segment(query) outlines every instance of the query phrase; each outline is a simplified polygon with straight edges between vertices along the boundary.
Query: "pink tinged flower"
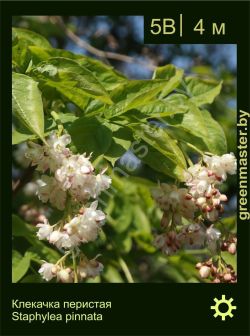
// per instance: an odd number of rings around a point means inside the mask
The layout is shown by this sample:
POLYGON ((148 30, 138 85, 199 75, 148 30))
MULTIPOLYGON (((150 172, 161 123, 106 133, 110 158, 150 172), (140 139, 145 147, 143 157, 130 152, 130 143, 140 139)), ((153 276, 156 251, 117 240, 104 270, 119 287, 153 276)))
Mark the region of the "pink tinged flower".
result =
POLYGON ((83 279, 88 278, 94 278, 100 274, 103 270, 103 265, 95 259, 91 259, 93 260, 82 261, 77 268, 79 276, 83 279))
POLYGON ((37 238, 38 236, 39 240, 48 239, 48 241, 51 233, 52 233, 53 229, 51 225, 49 225, 48 221, 45 217, 44 222, 45 223, 39 223, 36 225, 39 229, 37 233, 37 238))
POLYGON ((64 269, 62 269, 58 272, 57 273, 57 279, 59 282, 66 283, 73 283, 74 279, 72 269, 68 268, 64 269))
POLYGON ((54 264, 45 262, 45 264, 44 262, 38 272, 40 273, 44 280, 49 281, 56 276, 57 272, 57 266, 54 264))

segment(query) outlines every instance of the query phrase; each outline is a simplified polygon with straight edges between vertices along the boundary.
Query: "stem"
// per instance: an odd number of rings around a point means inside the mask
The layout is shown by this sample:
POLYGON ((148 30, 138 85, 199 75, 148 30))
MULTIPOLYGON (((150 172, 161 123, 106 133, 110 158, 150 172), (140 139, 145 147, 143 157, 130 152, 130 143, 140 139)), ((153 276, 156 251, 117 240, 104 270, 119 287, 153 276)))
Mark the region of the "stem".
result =
POLYGON ((179 141, 183 142, 184 143, 189 147, 203 156, 204 155, 203 151, 200 150, 195 146, 190 143, 180 139, 179 141))
POLYGON ((56 265, 57 265, 63 261, 71 252, 72 251, 69 251, 63 255, 56 263, 56 265))
POLYGON ((120 265, 125 275, 128 282, 129 283, 134 283, 134 281, 129 269, 125 261, 119 256, 118 259, 120 265))
POLYGON ((55 111, 52 111, 51 114, 52 117, 55 121, 58 127, 58 135, 60 136, 64 130, 64 128, 59 116, 58 115, 55 111))
POLYGON ((77 269, 76 260, 75 254, 73 249, 72 251, 73 266, 74 272, 74 283, 78 283, 77 269))

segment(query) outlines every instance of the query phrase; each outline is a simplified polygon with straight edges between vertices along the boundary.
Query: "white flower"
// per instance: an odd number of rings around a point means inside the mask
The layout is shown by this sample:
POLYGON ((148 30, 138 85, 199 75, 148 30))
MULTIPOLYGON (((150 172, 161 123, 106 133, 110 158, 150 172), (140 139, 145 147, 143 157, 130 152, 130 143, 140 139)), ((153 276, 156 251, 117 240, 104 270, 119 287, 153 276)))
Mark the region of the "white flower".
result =
POLYGON ((192 197, 188 192, 188 189, 184 188, 179 189, 174 185, 170 185, 162 183, 159 187, 152 189, 152 195, 159 205, 162 210, 166 213, 168 220, 172 219, 173 223, 177 225, 181 225, 181 218, 182 216, 188 219, 193 219, 196 208, 194 201, 192 197))
POLYGON ((237 163, 236 164, 236 159, 233 153, 229 153, 231 154, 225 154, 221 156, 222 157, 216 155, 214 156, 204 156, 204 162, 206 162, 208 169, 212 171, 215 175, 225 181, 227 177, 227 173, 232 175, 236 173, 237 163))
POLYGON ((95 198, 103 191, 109 188, 111 183, 111 178, 108 176, 104 174, 100 174, 96 175, 96 183, 95 194, 94 198, 95 198))
POLYGON ((45 262, 45 264, 44 262, 38 272, 40 273, 43 278, 47 281, 49 281, 56 276, 57 270, 57 266, 54 264, 45 262))
POLYGON ((85 242, 94 241, 97 237, 101 225, 103 225, 103 222, 105 218, 105 214, 100 210, 97 210, 97 208, 98 202, 96 201, 91 204, 89 208, 85 208, 83 214, 78 216, 74 217, 69 223, 65 224, 64 228, 69 236, 73 235, 74 234, 79 237, 79 241, 85 242))
POLYGON ((65 206, 66 199, 66 195, 65 191, 61 189, 58 183, 54 177, 50 177, 46 175, 42 175, 41 179, 37 180, 38 188, 37 194, 39 199, 43 202, 45 203, 49 200, 53 206, 54 206, 60 210, 63 210, 65 206))
POLYGON ((54 230, 51 234, 49 238, 49 242, 52 244, 53 244, 59 249, 63 248, 64 243, 68 238, 68 237, 67 233, 62 232, 58 230, 54 230))
POLYGON ((85 260, 80 263, 77 268, 78 273, 81 278, 84 279, 88 277, 89 277, 93 278, 97 276, 101 273, 103 269, 103 265, 95 259, 91 259, 93 260, 85 260))
POLYGON ((65 268, 67 269, 61 269, 61 270, 57 272, 57 280, 64 283, 72 283, 74 281, 73 274, 72 270, 69 268, 65 268))
POLYGON ((52 233, 53 229, 53 227, 51 226, 46 218, 44 218, 44 223, 39 223, 36 225, 39 229, 37 233, 39 240, 48 239, 48 241, 51 233, 52 233))
POLYGON ((221 160, 221 164, 223 168, 226 172, 227 173, 231 175, 236 174, 237 164, 236 158, 235 157, 233 153, 229 153, 231 154, 226 154, 222 155, 221 160))

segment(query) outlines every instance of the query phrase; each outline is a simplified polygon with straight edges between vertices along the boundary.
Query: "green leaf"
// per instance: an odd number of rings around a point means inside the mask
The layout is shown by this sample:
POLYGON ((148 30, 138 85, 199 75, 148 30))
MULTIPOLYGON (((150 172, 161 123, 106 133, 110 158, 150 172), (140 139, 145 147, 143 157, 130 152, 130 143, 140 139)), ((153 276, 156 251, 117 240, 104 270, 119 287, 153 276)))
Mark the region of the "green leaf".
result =
POLYGON ((217 83, 219 82, 212 80, 206 80, 195 77, 189 77, 185 78, 183 86, 184 86, 189 96, 191 97, 190 100, 193 103, 197 106, 200 106, 206 104, 211 104, 214 100, 216 96, 220 93, 222 86, 222 82, 217 83))
POLYGON ((17 42, 12 48, 12 62, 15 67, 17 66, 20 73, 20 71, 25 74, 26 69, 27 69, 30 62, 31 58, 30 52, 27 46, 28 46, 28 44, 26 40, 22 39, 21 40, 17 40, 17 42))
POLYGON ((156 79, 164 79, 168 80, 168 82, 162 91, 159 97, 160 98, 162 98, 166 96, 176 88, 180 83, 182 79, 184 71, 183 70, 178 68, 171 64, 166 65, 161 67, 157 67, 155 71, 154 72, 153 78, 156 79))
POLYGON ((113 91, 111 96, 113 100, 116 104, 108 108, 105 112, 106 117, 109 118, 123 114, 127 111, 132 109, 136 109, 139 107, 144 105, 153 98, 155 98, 158 93, 167 85, 168 81, 155 79, 156 80, 131 80, 125 84, 121 85, 113 91))
POLYGON ((12 282, 15 283, 16 283, 25 275, 29 268, 30 264, 30 255, 27 253, 23 256, 18 252, 14 250, 12 252, 12 282))
POLYGON ((51 46, 47 39, 42 36, 39 34, 34 32, 27 29, 21 28, 12 28, 12 31, 16 38, 20 39, 24 39, 30 45, 39 46, 37 47, 46 48, 51 48, 51 46))
POLYGON ((69 134, 71 135, 72 141, 75 146, 80 153, 86 152, 88 155, 93 152, 93 159, 100 155, 106 153, 111 143, 112 138, 112 134, 111 130, 96 118, 90 118, 82 117, 72 123, 72 124, 68 129, 69 134))
POLYGON ((144 236, 143 235, 149 236, 151 232, 151 228, 149 220, 147 216, 141 207, 137 205, 133 207, 134 217, 134 225, 140 234, 140 235, 144 236))
POLYGON ((72 52, 66 50, 56 49, 55 48, 47 49, 40 48, 36 46, 31 46, 29 49, 32 56, 33 63, 36 65, 41 62, 49 59, 53 57, 60 57, 69 58, 75 60, 80 65, 89 70, 98 80, 103 85, 105 89, 109 91, 114 89, 118 87, 122 83, 123 83, 127 80, 126 77, 111 67, 99 61, 89 57, 72 53, 72 52))
POLYGON ((24 283, 39 283, 43 282, 41 276, 38 274, 30 274, 26 276, 19 282, 24 283))
POLYGON ((146 144, 147 150, 147 154, 141 160, 146 163, 154 169, 181 181, 183 178, 183 173, 186 168, 186 162, 182 152, 176 143, 168 134, 166 130, 158 127, 154 127, 149 125, 142 124, 132 128, 135 130, 135 136, 143 140, 146 144))
POLYGON ((134 127, 135 135, 143 140, 162 154, 167 158, 177 165, 183 168, 186 168, 186 162, 182 152, 174 140, 168 135, 167 130, 159 127, 145 124, 141 124, 134 127))
POLYGON ((110 265, 106 265, 108 266, 104 267, 104 272, 103 270, 102 276, 107 282, 114 283, 122 283, 124 282, 120 274, 115 267, 114 267, 110 265))
POLYGON ((124 128, 120 127, 117 131, 113 132, 112 140, 110 146, 105 154, 105 158, 114 166, 115 162, 128 150, 131 144, 132 139, 133 139, 131 130, 127 128, 123 127, 124 128))
POLYGON ((115 209, 119 211, 119 215, 113 219, 112 223, 110 223, 116 232, 119 234, 127 230, 127 229, 130 225, 132 221, 132 207, 129 201, 125 198, 120 208, 115 209))
POLYGON ((182 167, 180 166, 175 162, 164 155, 153 147, 149 145, 145 142, 141 141, 140 144, 142 146, 146 146, 147 150, 147 154, 141 158, 142 161, 148 165, 154 170, 164 174, 180 181, 183 181, 183 175, 184 171, 182 167))
MULTIPOLYGON (((175 127, 179 128, 192 135, 202 139, 207 148, 207 150, 215 154, 221 155, 227 151, 227 147, 225 135, 223 130, 221 126, 214 120, 209 112, 205 110, 201 110, 197 107, 194 104, 190 103, 190 107, 188 112, 182 115, 175 116, 174 118, 166 118, 167 122, 175 127)), ((194 144, 199 148, 199 144, 198 142, 194 144)), ((201 148, 203 151, 204 149, 202 146, 201 148)))
POLYGON ((30 226, 27 224, 16 215, 13 214, 12 217, 12 235, 16 237, 26 237, 24 238, 32 237, 32 231, 30 230, 30 226))
POLYGON ((33 140, 37 138, 36 137, 35 135, 31 133, 27 130, 27 132, 22 133, 22 131, 15 129, 12 132, 12 145, 15 145, 29 140, 33 140))
POLYGON ((69 100, 81 108, 85 108, 86 104, 86 97, 92 97, 98 99, 107 104, 112 104, 112 102, 109 95, 102 85, 90 71, 84 67, 80 65, 74 60, 61 57, 55 57, 40 63, 32 70, 32 74, 36 76, 37 79, 47 86, 54 88, 69 100))
POLYGON ((224 259, 227 264, 231 265, 236 272, 237 272, 237 256, 235 255, 233 255, 226 251, 224 251, 220 253, 222 254, 221 255, 223 259, 224 259))
POLYGON ((124 232, 119 234, 118 234, 113 237, 113 242, 117 251, 119 251, 120 254, 127 254, 131 251, 132 245, 132 239, 129 234, 129 232, 124 232))
POLYGON ((31 78, 23 74, 13 73, 12 82, 12 105, 13 113, 28 130, 35 134, 43 140, 44 126, 44 121, 43 106, 41 94, 40 90, 38 88, 38 83, 31 78))
POLYGON ((159 118, 176 114, 179 114, 186 113, 189 107, 185 104, 179 103, 179 105, 177 99, 176 102, 172 103, 171 101, 163 100, 158 99, 158 100, 150 102, 147 104, 143 106, 138 108, 139 111, 145 115, 149 116, 151 118, 159 118))

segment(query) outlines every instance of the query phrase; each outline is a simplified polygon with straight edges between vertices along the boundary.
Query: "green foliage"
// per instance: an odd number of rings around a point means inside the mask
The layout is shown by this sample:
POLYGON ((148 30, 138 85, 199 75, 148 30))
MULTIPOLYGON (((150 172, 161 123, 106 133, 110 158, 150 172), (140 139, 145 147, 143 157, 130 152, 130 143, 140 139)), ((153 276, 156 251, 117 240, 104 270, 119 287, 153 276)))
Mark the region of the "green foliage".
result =
POLYGON ((44 131, 44 119, 43 106, 41 94, 40 90, 38 88, 38 83, 31 78, 23 74, 13 73, 12 84, 12 100, 13 112, 18 119, 19 119, 23 126, 27 128, 31 132, 35 134, 42 139, 44 131))
MULTIPOLYGON (((177 282, 198 281, 196 273, 192 271, 197 258, 191 255, 186 256, 171 257, 168 264, 152 245, 153 238, 152 229, 159 228, 161 213, 155 206, 150 194, 150 188, 159 180, 166 181, 173 179, 179 183, 183 182, 183 173, 187 166, 187 158, 190 154, 190 145, 201 153, 207 151, 216 154, 224 154, 227 149, 227 142, 223 129, 210 112, 208 104, 217 104, 217 97, 223 89, 222 82, 214 79, 203 79, 204 68, 199 76, 185 76, 184 71, 171 64, 156 68, 152 79, 142 80, 130 80, 107 64, 92 58, 52 47, 46 39, 38 34, 24 29, 13 28, 13 123, 14 127, 12 139, 14 144, 19 144, 28 140, 42 141, 53 130, 60 130, 60 126, 71 135, 74 152, 92 154, 96 167, 100 163, 108 165, 108 173, 112 175, 112 186, 115 191, 102 197, 104 210, 107 215, 107 225, 96 243, 106 266, 102 275, 94 281, 115 282, 132 282, 127 268, 131 269, 135 281, 157 281, 159 274, 164 279, 177 282), (129 149, 133 149, 135 144, 144 151, 135 153, 139 159, 138 168, 130 169, 133 165, 128 162, 124 165, 120 159, 129 149), (150 280, 136 265, 145 259, 151 270, 150 280)), ((13 282, 40 282, 37 271, 42 259, 52 263, 60 258, 60 254, 35 236, 36 229, 15 214, 12 219, 12 231, 14 239, 13 264, 13 282)), ((85 248, 93 252, 88 244, 85 248)), ((212 74, 206 71, 206 76, 212 74)))

